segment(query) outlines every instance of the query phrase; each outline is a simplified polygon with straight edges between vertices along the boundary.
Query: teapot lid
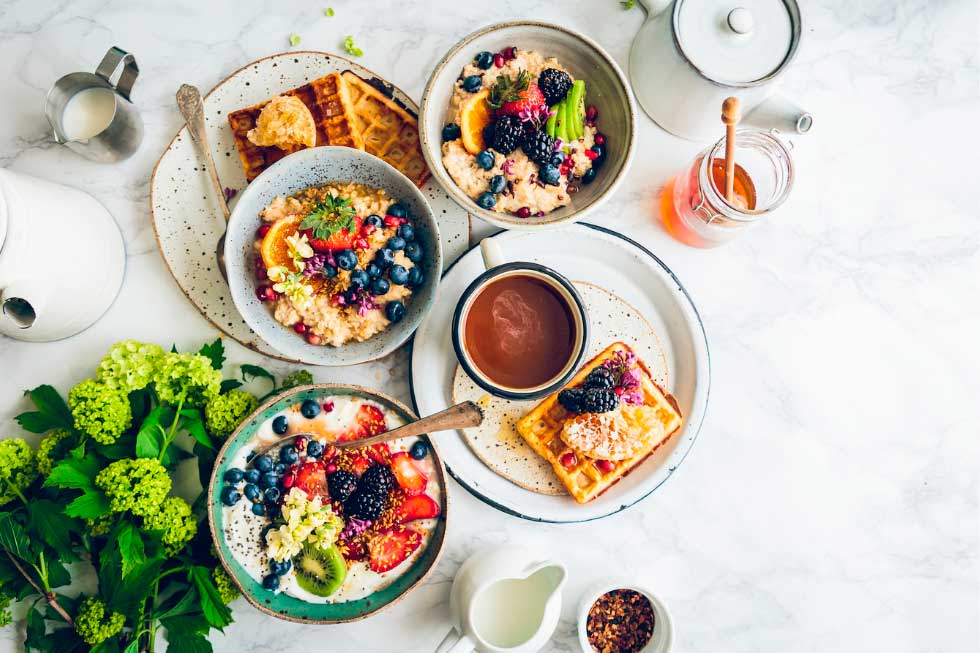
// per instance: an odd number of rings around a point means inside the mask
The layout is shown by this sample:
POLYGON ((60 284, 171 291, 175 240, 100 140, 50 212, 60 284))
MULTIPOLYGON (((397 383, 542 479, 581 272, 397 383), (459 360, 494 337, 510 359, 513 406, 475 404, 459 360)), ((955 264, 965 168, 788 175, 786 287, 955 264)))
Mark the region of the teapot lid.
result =
POLYGON ((717 83, 732 86, 751 86, 767 82, 788 64, 798 45, 800 34, 800 15, 796 0, 677 0, 673 14, 673 28, 678 47, 690 63, 704 76, 717 83))

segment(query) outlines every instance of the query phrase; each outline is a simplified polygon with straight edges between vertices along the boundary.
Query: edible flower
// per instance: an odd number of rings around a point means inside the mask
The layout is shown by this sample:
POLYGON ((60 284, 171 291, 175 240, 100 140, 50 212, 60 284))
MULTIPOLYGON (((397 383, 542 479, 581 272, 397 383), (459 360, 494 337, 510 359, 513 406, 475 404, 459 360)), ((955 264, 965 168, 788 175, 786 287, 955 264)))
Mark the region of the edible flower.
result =
POLYGON ((287 237, 286 241, 288 249, 288 254, 299 271, 303 271, 305 266, 305 260, 313 257, 315 253, 309 242, 309 240, 306 234, 298 233, 287 237))
POLYGON ((304 275, 300 272, 288 274, 285 279, 274 284, 273 289, 277 292, 284 294, 295 304, 297 308, 304 309, 310 305, 314 291, 313 287, 308 285, 303 281, 304 275))
POLYGON ((330 504, 324 505, 320 496, 316 494, 311 500, 304 491, 294 487, 284 498, 282 508, 282 517, 285 523, 278 528, 270 530, 266 535, 267 555, 280 562, 298 555, 305 544, 309 543, 321 549, 326 549, 333 545, 344 524, 342 519, 334 513, 330 504))
POLYGON ((643 403, 643 397, 640 376, 636 366, 638 359, 634 353, 618 350, 613 353, 611 358, 604 362, 603 366, 613 373, 615 381, 614 390, 625 403, 638 405, 643 403))

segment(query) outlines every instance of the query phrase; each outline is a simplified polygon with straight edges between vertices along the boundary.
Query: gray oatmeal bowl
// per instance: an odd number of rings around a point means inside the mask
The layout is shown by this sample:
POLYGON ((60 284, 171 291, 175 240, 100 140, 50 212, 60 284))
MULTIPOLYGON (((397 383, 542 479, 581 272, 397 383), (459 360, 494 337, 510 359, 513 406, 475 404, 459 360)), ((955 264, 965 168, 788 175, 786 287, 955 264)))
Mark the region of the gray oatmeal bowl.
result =
MULTIPOLYGON (((535 21, 515 21, 486 26, 460 40, 436 65, 421 97, 419 131, 422 149, 431 172, 450 197, 471 214, 502 228, 529 230, 543 229, 582 220, 613 194, 627 173, 634 153, 636 108, 627 80, 621 68, 603 48, 587 37, 566 27, 535 21), (555 184, 555 170, 544 171, 544 154, 528 157, 522 144, 506 153, 508 137, 494 139, 491 131, 496 129, 504 112, 495 108, 484 109, 493 123, 487 133, 480 129, 479 110, 467 110, 484 99, 474 97, 494 90, 502 73, 522 90, 520 75, 526 69, 530 83, 539 84, 541 71, 554 67, 585 83, 583 107, 594 107, 596 119, 578 125, 578 133, 562 141, 565 165, 555 184), (461 127, 458 133, 451 128, 444 134, 447 124, 461 127), (585 174, 589 166, 596 168, 593 174, 585 174), (476 152, 489 152, 479 159, 476 152)), ((529 133, 547 130, 549 94, 546 90, 543 114, 539 105, 533 111, 513 114, 529 133)), ((502 133, 518 133, 511 117, 502 133)))

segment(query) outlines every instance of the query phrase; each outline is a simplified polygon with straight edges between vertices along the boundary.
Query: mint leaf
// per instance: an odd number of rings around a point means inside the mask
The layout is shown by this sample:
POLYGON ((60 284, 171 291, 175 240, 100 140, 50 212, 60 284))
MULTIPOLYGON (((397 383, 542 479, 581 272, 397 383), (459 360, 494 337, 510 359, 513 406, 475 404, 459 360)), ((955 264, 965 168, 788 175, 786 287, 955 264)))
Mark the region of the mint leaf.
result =
POLYGON ((226 359, 224 345, 220 337, 213 342, 203 345, 197 353, 206 357, 210 360, 213 368, 219 371, 221 370, 226 359))
POLYGON ((52 548, 61 560, 70 560, 75 558, 71 544, 70 533, 80 531, 80 524, 74 519, 66 518, 60 505, 50 500, 42 499, 40 500, 32 500, 26 507, 29 517, 29 530, 36 534, 38 538, 52 548))
POLYGON ((108 497, 101 491, 93 488, 85 489, 83 494, 75 499, 66 506, 64 512, 67 516, 85 519, 96 519, 105 515, 109 512, 110 504, 108 497))
POLYGON ((121 571, 124 578, 135 568, 146 562, 146 555, 142 538, 137 528, 131 522, 123 522, 116 534, 116 541, 119 548, 121 560, 121 571))
POLYGON ((230 610, 223 602, 212 580, 208 569, 201 566, 195 566, 190 568, 188 579, 193 582, 197 589, 200 599, 201 609, 207 621, 213 628, 221 630, 232 621, 230 610))
POLYGON ((88 489, 93 487, 94 478, 103 467, 95 456, 90 454, 81 458, 70 457, 61 461, 54 467, 44 483, 43 487, 55 487, 81 489, 88 489))

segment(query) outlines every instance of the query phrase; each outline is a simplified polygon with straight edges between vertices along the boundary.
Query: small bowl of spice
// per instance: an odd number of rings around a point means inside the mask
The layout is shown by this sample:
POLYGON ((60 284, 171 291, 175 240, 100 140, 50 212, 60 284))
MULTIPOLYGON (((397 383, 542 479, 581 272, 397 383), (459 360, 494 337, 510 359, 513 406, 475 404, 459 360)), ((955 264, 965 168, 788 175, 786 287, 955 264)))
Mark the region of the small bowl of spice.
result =
POLYGON ((667 653, 672 649, 673 631, 671 619, 666 606, 649 590, 629 582, 615 583, 602 582, 585 593, 579 609, 578 624, 579 640, 583 653, 667 653))

